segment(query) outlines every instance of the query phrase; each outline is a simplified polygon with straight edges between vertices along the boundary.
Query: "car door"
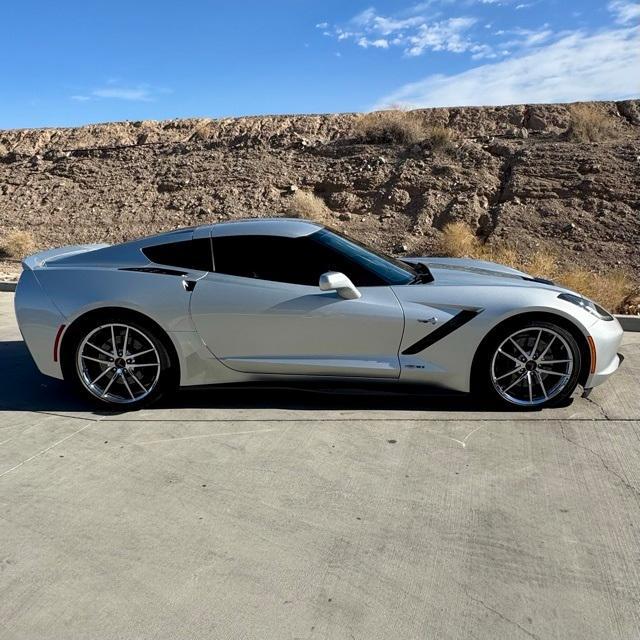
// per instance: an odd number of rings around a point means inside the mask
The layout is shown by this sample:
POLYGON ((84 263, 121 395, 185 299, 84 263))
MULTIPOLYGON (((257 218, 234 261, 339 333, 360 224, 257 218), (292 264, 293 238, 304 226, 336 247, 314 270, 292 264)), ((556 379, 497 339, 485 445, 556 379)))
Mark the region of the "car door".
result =
MULTIPOLYGON (((318 286, 319 272, 336 270, 336 255, 326 255, 300 238, 285 238, 278 236, 235 235, 213 237, 214 270, 199 281, 191 300, 191 315, 196 328, 209 350, 225 365, 237 371, 260 374, 338 376, 343 377, 398 378, 400 371, 398 353, 404 322, 402 309, 390 286, 360 286, 361 298, 352 300, 343 299, 335 291, 321 291, 318 286)), ((339 261, 337 267, 349 270, 349 266, 339 261)), ((348 275, 357 279, 357 270, 348 275)))

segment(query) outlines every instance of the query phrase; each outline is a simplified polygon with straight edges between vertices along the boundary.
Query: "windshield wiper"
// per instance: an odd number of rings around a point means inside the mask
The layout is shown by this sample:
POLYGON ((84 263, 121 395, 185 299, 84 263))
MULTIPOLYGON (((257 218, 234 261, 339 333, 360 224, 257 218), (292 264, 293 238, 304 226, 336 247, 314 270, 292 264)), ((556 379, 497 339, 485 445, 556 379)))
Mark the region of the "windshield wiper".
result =
POLYGON ((416 272, 416 274, 409 284, 421 284, 433 282, 434 278, 430 270, 427 265, 421 262, 413 263, 406 263, 413 267, 416 272))

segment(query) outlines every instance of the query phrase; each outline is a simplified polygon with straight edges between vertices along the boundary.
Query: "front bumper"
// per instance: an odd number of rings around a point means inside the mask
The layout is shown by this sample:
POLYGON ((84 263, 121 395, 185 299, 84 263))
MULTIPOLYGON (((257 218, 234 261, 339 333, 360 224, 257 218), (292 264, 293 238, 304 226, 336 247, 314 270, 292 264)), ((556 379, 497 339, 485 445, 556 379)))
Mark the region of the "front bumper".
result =
POLYGON ((609 321, 599 320, 589 328, 589 333, 592 337, 595 348, 595 357, 596 355, 595 368, 591 362, 591 370, 584 385, 584 389, 590 389, 603 383, 610 375, 616 371, 624 358, 618 352, 619 347, 623 336, 623 330, 617 319, 609 321))

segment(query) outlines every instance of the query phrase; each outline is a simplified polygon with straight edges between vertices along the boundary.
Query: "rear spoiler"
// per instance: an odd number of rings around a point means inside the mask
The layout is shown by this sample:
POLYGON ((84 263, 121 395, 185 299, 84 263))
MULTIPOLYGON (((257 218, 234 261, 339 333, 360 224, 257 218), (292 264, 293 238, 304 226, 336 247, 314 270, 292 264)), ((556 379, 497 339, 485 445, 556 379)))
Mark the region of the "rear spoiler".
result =
POLYGON ((25 270, 31 270, 44 267, 48 262, 52 262, 62 258, 81 253, 85 253, 110 246, 107 244, 85 244, 83 245, 75 245, 52 249, 37 253, 27 257, 22 261, 22 265, 25 270))

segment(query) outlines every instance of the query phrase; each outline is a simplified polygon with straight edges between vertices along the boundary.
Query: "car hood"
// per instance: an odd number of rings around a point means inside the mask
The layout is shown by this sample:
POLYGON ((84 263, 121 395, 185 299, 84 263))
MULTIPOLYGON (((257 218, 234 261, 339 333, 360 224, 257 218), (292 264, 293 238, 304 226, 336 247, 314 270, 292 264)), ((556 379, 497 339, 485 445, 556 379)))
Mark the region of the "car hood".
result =
POLYGON ((516 286, 548 287, 559 290, 564 290, 553 282, 541 278, 537 278, 516 269, 488 261, 458 258, 417 257, 403 258, 406 263, 422 263, 428 266, 437 284, 458 285, 470 285, 474 284, 516 286))

